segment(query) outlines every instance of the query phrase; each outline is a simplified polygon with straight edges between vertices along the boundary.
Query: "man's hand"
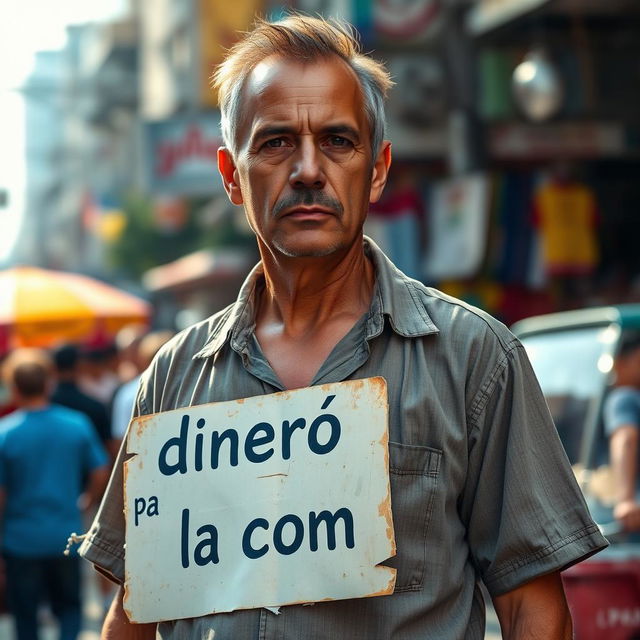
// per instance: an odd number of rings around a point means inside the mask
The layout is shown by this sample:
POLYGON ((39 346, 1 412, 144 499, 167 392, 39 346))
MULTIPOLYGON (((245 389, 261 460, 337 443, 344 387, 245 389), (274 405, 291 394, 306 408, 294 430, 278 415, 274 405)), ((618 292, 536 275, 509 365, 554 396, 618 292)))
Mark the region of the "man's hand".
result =
POLYGON ((156 637, 156 624, 134 624, 129 621, 123 609, 123 603, 124 589, 119 587, 105 619, 101 635, 101 640, 154 640, 156 637))
POLYGON ((572 640, 572 624, 559 572, 555 572, 535 579, 505 594, 492 598, 501 627, 503 638, 507 640, 572 640))

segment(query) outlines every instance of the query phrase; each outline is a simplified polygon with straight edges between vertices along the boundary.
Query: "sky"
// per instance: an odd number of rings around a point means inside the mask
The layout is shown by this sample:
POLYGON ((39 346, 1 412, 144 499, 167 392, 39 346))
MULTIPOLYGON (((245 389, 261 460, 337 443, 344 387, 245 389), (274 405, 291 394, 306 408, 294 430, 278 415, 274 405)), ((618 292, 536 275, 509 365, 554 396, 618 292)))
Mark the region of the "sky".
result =
POLYGON ((31 69, 34 53, 41 50, 53 50, 62 48, 66 40, 65 27, 69 25, 109 19, 123 14, 128 4, 126 0, 21 0, 13 3, 3 11, 0 23, 0 138, 2 145, 0 156, 0 189, 9 191, 9 202, 7 208, 0 208, 0 265, 6 260, 14 243, 20 224, 24 201, 24 186, 25 182, 24 157, 23 105, 19 88, 31 69))

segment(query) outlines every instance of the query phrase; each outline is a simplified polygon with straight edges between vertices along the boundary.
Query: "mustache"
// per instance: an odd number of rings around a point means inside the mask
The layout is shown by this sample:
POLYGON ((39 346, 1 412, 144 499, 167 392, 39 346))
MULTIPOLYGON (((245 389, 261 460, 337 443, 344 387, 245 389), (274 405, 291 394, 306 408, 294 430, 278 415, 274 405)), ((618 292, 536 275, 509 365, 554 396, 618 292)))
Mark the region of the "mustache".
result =
POLYGON ((337 199, 333 198, 322 191, 306 188, 302 188, 293 193, 284 196, 276 202, 272 213, 276 217, 286 210, 294 208, 297 206, 305 206, 310 207, 315 205, 330 209, 340 215, 343 213, 343 206, 337 199))

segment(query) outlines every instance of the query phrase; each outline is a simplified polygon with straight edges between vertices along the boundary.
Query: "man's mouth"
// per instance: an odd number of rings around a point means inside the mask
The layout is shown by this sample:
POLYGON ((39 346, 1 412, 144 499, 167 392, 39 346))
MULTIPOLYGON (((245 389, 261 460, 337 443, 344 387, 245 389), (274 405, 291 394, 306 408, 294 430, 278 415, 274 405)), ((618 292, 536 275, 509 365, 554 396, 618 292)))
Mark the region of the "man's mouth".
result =
POLYGON ((320 220, 329 216, 335 216, 336 212, 326 208, 314 206, 309 207, 303 206, 297 206, 284 212, 281 217, 286 218, 302 220, 320 220))

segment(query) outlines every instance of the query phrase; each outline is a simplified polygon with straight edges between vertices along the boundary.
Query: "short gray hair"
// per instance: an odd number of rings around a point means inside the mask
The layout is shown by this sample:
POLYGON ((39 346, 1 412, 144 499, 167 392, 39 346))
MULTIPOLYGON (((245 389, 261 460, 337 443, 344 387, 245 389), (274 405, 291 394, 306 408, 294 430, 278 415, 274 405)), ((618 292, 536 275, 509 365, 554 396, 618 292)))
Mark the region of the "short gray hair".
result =
POLYGON ((356 75, 362 91, 365 111, 370 128, 373 159, 377 156, 385 136, 385 98, 393 83, 383 64, 361 53, 355 30, 346 23, 298 15, 291 15, 273 24, 259 18, 254 29, 232 47, 224 61, 213 74, 213 88, 217 90, 221 113, 221 127, 224 144, 236 155, 236 132, 239 115, 242 89, 248 76, 257 64, 269 56, 276 55, 296 61, 313 62, 335 55, 346 62, 356 75))

